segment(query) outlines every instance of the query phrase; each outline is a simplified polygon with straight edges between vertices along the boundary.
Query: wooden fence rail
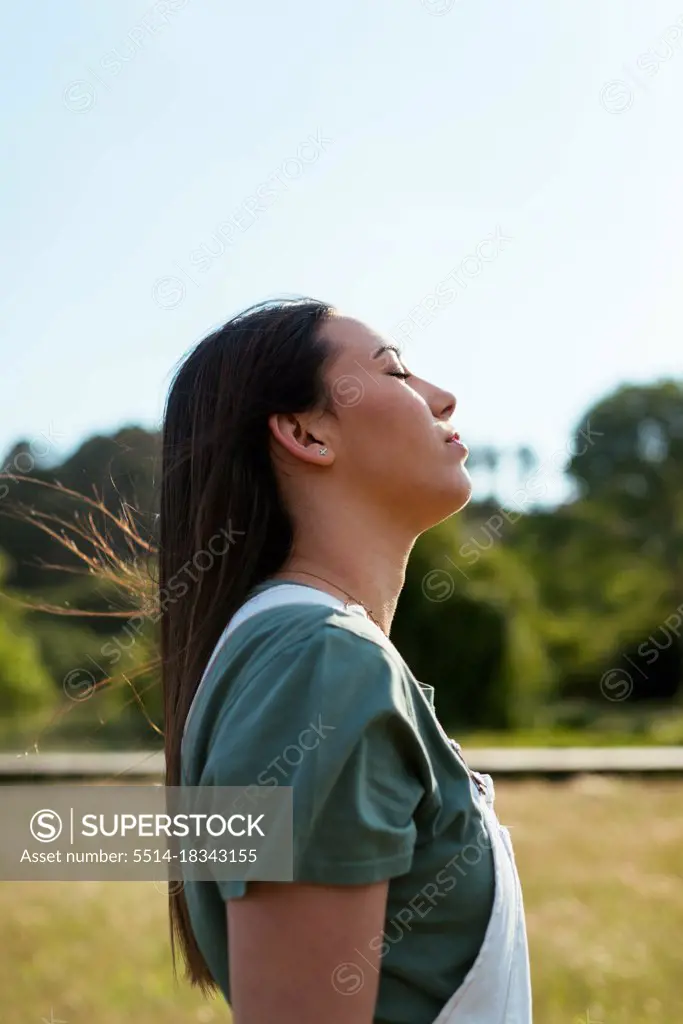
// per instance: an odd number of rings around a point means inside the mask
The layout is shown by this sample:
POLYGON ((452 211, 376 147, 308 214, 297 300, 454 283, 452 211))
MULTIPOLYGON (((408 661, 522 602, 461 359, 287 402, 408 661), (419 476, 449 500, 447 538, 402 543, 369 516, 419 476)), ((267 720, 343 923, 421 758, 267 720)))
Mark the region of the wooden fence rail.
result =
MULTIPOLYGON (((476 770, 489 773, 495 777, 512 776, 531 776, 562 777, 583 773, 636 774, 683 774, 683 746, 661 747, 505 748, 473 748, 464 752, 471 767, 476 770)), ((0 754, 0 782, 48 779, 105 779, 110 781, 146 778, 156 781, 162 780, 164 769, 164 753, 155 751, 63 752, 14 754, 8 753, 0 754)))

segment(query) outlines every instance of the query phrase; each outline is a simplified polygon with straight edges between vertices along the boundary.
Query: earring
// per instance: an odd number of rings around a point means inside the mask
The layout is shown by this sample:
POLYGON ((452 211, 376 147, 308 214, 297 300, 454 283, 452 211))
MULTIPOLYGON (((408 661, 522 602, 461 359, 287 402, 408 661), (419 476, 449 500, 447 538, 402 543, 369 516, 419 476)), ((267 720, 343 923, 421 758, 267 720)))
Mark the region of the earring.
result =
POLYGON ((327 447, 325 447, 320 449, 319 450, 319 454, 322 455, 326 455, 328 450, 327 447))

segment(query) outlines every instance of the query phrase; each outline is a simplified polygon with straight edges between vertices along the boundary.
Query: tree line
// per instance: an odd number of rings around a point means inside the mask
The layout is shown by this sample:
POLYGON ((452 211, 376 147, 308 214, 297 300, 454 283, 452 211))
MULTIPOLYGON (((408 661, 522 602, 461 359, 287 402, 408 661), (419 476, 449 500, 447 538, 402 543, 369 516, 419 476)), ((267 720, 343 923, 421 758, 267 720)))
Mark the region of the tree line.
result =
MULTIPOLYGON (((668 379, 645 385, 623 385, 585 411, 563 452, 545 462, 527 445, 510 454, 474 445, 469 463, 475 483, 475 496, 466 509, 421 537, 413 549, 391 636, 419 680, 435 685, 437 709, 447 726, 456 729, 513 729, 532 725, 552 708, 579 708, 582 722, 591 709, 680 705, 683 690, 683 383, 668 379), (554 507, 543 501, 550 480, 559 468, 567 474, 571 497, 554 507), (498 467, 514 459, 516 489, 505 502, 496 501, 498 467)), ((13 722, 56 722, 55 729, 99 735, 112 743, 159 740, 160 707, 158 673, 155 663, 157 618, 149 606, 140 610, 112 566, 118 563, 153 596, 155 523, 160 440, 157 433, 130 426, 109 436, 92 436, 59 465, 47 467, 24 440, 4 457, 0 493, 0 719, 7 727, 13 722), (121 521, 149 545, 135 549, 121 521)))

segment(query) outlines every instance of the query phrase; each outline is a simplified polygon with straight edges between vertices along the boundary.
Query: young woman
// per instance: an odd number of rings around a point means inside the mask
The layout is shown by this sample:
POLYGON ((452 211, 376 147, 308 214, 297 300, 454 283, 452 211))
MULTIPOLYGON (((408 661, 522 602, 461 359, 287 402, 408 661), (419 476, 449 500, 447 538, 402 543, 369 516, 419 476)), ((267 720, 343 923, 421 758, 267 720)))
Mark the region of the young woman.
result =
POLYGON ((435 717, 432 688, 418 682, 388 637, 411 549, 420 534, 462 508, 471 496, 465 449, 453 429, 454 395, 408 372, 397 349, 366 326, 317 301, 287 301, 252 307, 203 340, 183 362, 172 384, 164 417, 160 565, 167 785, 280 785, 292 787, 294 807, 294 878, 292 882, 189 882, 171 898, 172 937, 179 941, 193 981, 207 990, 218 986, 232 1006, 234 1024, 527 1024, 532 1020, 528 960, 522 900, 508 833, 494 817, 491 779, 471 772, 435 717), (184 572, 184 596, 169 597, 180 574, 220 536, 231 540, 205 570, 184 572))

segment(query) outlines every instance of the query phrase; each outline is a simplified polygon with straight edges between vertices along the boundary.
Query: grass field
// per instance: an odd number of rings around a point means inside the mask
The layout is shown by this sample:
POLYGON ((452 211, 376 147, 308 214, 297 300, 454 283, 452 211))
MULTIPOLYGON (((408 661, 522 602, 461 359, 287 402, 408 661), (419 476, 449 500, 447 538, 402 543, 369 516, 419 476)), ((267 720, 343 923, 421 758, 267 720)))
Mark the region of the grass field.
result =
MULTIPOLYGON (((497 787, 497 810, 502 821, 510 826, 524 888, 531 947, 536 1024, 676 1024, 683 1021, 683 781, 638 781, 586 776, 567 782, 500 782, 497 787)), ((150 883, 5 883, 0 883, 0 1021, 4 1024, 38 1024, 62 1021, 68 1024, 217 1024, 231 1020, 222 1000, 206 1002, 183 983, 174 988, 167 943, 166 898, 150 883)))

